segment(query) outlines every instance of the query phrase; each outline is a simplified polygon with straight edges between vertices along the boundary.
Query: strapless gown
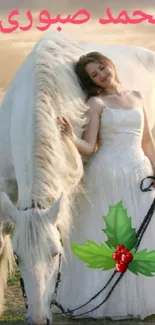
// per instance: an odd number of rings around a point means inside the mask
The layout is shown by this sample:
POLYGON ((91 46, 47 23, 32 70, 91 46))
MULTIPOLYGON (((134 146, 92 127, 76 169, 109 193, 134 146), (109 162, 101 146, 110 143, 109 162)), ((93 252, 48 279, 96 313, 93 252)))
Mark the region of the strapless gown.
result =
MULTIPOLYGON (((128 213, 132 218, 132 226, 138 230, 155 196, 155 190, 148 192, 142 192, 140 188, 141 180, 147 176, 153 175, 153 168, 149 158, 145 155, 141 145, 144 125, 144 116, 142 108, 137 107, 129 109, 122 109, 104 108, 101 118, 100 129, 100 147, 97 153, 92 156, 85 170, 84 185, 85 194, 81 194, 77 199, 75 207, 73 211, 73 223, 74 227, 70 237, 70 242, 84 244, 88 238, 99 244, 106 241, 107 237, 102 230, 106 226, 102 217, 108 214, 110 205, 116 205, 121 199, 128 213)), ((143 319, 147 316, 155 313, 155 276, 149 277, 142 275, 135 275, 128 270, 117 285, 110 298, 100 308, 93 312, 88 313, 85 317, 91 317, 95 318, 104 317, 109 317, 113 319, 118 319, 136 317, 143 319)), ((66 261, 63 265, 63 274, 58 293, 58 300, 65 308, 73 309, 86 302, 96 293, 100 290, 109 279, 114 270, 104 271, 100 269, 91 269, 87 267, 86 263, 78 259, 69 247, 66 250, 66 261)), ((142 239, 139 249, 155 250, 155 215, 154 215, 142 239)), ((88 311, 101 302, 105 297, 112 285, 112 283, 101 295, 89 304, 75 313, 75 315, 88 311)))

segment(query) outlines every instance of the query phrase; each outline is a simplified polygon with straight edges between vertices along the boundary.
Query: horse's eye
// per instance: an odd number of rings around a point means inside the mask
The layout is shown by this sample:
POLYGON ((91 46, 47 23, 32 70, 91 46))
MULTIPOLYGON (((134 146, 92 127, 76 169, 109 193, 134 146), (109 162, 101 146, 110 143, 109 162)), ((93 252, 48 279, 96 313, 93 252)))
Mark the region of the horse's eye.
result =
POLYGON ((58 252, 56 252, 52 254, 52 258, 55 258, 58 254, 58 252))

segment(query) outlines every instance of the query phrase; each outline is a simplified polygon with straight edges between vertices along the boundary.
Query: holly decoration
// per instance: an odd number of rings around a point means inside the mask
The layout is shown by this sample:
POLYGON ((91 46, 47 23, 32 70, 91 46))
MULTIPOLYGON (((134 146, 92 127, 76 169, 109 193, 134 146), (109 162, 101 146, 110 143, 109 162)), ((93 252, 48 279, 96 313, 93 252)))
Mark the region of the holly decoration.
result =
POLYGON ((128 265, 133 259, 133 254, 126 248, 125 247, 123 244, 117 246, 117 250, 113 253, 112 258, 117 262, 116 265, 116 269, 118 272, 122 272, 126 271, 127 267, 128 269, 128 265))
POLYGON ((107 239, 106 243, 110 248, 113 247, 117 247, 118 244, 123 244, 126 248, 130 250, 135 246, 136 242, 136 229, 132 228, 131 223, 131 217, 128 216, 127 211, 128 210, 123 207, 122 201, 120 201, 114 206, 110 206, 109 208, 109 212, 107 216, 103 217, 104 220, 106 225, 106 229, 102 231, 107 235, 107 239))
POLYGON ((103 271, 108 270, 115 268, 119 272, 125 272, 127 269, 131 272, 137 275, 142 274, 146 276, 153 276, 155 271, 155 250, 149 252, 145 249, 141 251, 136 253, 134 249, 136 242, 136 229, 132 228, 131 223, 131 217, 128 216, 127 211, 128 210, 123 207, 122 200, 114 206, 110 206, 108 215, 103 217, 106 227, 103 231, 106 235, 107 239, 106 243, 97 244, 91 240, 87 240, 87 244, 76 244, 72 243, 71 248, 78 258, 87 263, 87 267, 95 269, 98 268, 102 269, 103 271))

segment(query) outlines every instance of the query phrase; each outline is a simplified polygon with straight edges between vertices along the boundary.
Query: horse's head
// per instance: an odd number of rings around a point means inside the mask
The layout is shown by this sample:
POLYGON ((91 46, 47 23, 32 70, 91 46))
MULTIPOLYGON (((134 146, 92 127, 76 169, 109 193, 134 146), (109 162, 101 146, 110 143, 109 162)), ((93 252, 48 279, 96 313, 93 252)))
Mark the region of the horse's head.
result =
POLYGON ((27 313, 27 319, 29 324, 51 324, 52 320, 51 318, 50 305, 54 291, 59 269, 59 263, 62 252, 63 254, 63 249, 61 237, 58 226, 58 215, 61 199, 57 200, 49 209, 30 208, 20 212, 13 204, 5 193, 0 193, 0 210, 14 222, 15 226, 15 230, 13 240, 13 244, 14 252, 18 259, 19 266, 21 277, 23 278, 25 290, 27 297, 28 308, 27 313))

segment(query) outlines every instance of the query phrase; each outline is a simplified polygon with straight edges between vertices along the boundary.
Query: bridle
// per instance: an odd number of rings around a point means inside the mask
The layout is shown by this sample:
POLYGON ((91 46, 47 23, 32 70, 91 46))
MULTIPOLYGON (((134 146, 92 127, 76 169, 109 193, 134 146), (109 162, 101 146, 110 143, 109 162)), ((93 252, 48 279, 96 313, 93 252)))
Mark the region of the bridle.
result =
MULTIPOLYGON (((50 306, 52 307, 54 305, 60 309, 61 311, 62 312, 57 315, 63 314, 67 316, 67 317, 76 318, 87 314, 96 310, 101 306, 108 300, 115 288, 126 272, 121 273, 107 294, 104 300, 95 307, 90 310, 86 312, 81 313, 77 315, 74 315, 74 312, 84 307, 97 298, 109 285, 117 273, 117 271, 114 271, 112 275, 108 281, 100 291, 98 292, 85 303, 71 310, 69 309, 65 310, 61 304, 56 301, 59 285, 61 281, 61 254, 59 254, 59 264, 56 282, 55 287, 50 306)), ((137 251, 141 242, 143 236, 152 218, 153 214, 155 210, 155 197, 146 215, 143 220, 143 221, 136 234, 136 239, 135 252, 137 251)), ((143 185, 145 179, 150 179, 154 180, 155 182, 155 177, 151 176, 149 176, 144 178, 141 182, 140 187, 141 191, 144 192, 151 191, 151 187, 153 186, 153 180, 150 185, 144 188, 143 185)), ((20 279, 21 287, 23 295, 25 301, 25 305, 26 309, 28 308, 26 295, 24 285, 23 279, 21 277, 20 279)), ((17 262, 18 264, 18 260, 16 260, 17 262)), ((63 247, 63 242, 62 245, 63 247)))

